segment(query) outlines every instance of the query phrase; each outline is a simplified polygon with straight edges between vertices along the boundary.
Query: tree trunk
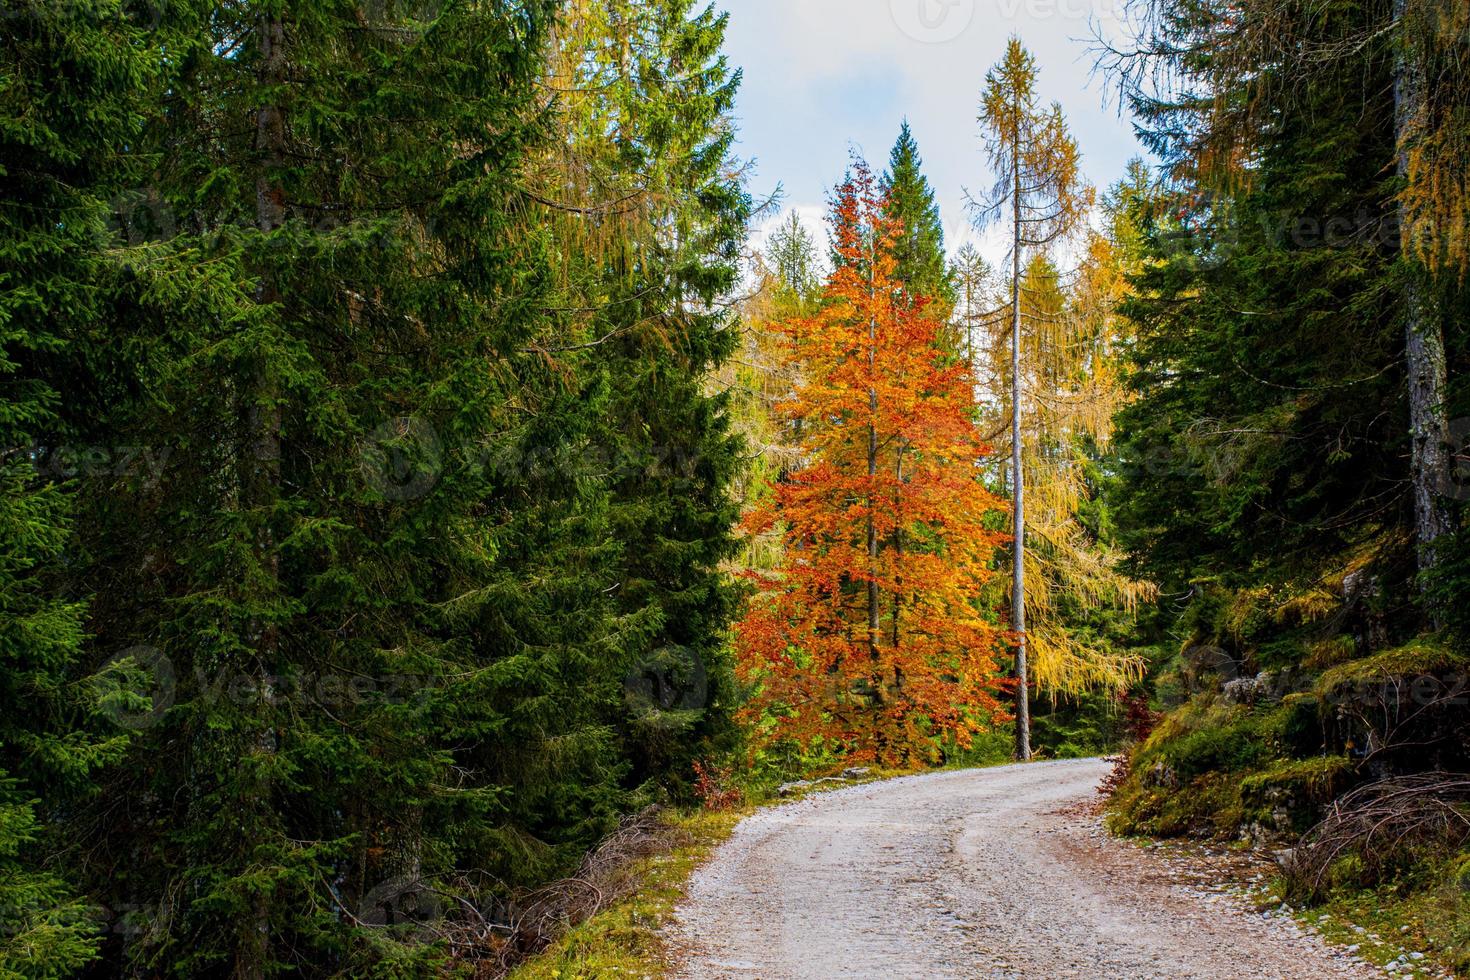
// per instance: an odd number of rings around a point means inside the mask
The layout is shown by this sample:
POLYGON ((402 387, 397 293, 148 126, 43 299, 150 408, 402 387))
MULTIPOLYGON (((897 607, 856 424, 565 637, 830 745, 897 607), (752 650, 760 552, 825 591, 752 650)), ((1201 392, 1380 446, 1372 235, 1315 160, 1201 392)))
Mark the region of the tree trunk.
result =
MULTIPOLYGON (((279 563, 269 511, 279 494, 281 446, 280 441, 281 416, 277 386, 262 353, 257 358, 244 407, 247 450, 241 457, 246 470, 243 482, 245 507, 268 511, 261 516, 255 542, 256 559, 272 589, 279 575, 279 563)), ((259 231, 269 234, 284 225, 286 210, 283 190, 278 183, 279 169, 285 162, 285 113, 273 100, 256 111, 256 150, 259 156, 256 183, 256 223, 259 231)), ((263 980, 270 957, 270 906, 265 896, 256 896, 242 930, 233 973, 241 980, 263 980)), ((259 84, 275 91, 288 80, 283 18, 276 15, 263 18, 259 28, 260 57, 259 84)), ((257 621, 249 623, 247 640, 255 654, 255 669, 263 712, 269 713, 279 640, 276 624, 257 621)), ((273 305, 281 299, 272 269, 262 269, 256 299, 261 305, 273 305)), ((269 786, 250 787, 256 797, 243 802, 267 820, 271 805, 269 786)), ((276 751, 274 731, 267 721, 256 734, 255 751, 268 756, 276 751)))
MULTIPOLYGON (((1400 205, 1401 257, 1407 268, 1404 301, 1407 375, 1412 443, 1412 475, 1419 570, 1423 573, 1438 565, 1438 540, 1453 529, 1444 493, 1449 474, 1448 425, 1445 410, 1446 358, 1442 324, 1427 273, 1413 257, 1412 230, 1403 204, 1400 205)), ((1409 150, 1424 110, 1425 84, 1424 67, 1405 37, 1408 0, 1395 0, 1394 14, 1399 30, 1399 50, 1394 83, 1397 172, 1401 179, 1407 179, 1409 150)))
MULTIPOLYGON (((878 539, 875 520, 876 496, 872 488, 876 482, 878 446, 876 425, 870 422, 868 429, 868 446, 867 459, 870 484, 867 526, 868 581, 867 586, 869 647, 871 659, 876 663, 879 658, 878 649, 878 639, 880 626, 879 591, 877 580, 878 539)), ((869 389, 870 410, 876 413, 877 405, 876 389, 869 389)))
MULTIPOLYGON (((897 450, 895 504, 895 516, 898 523, 894 533, 895 565, 894 588, 892 611, 891 645, 895 655, 892 671, 894 700, 899 706, 898 710, 906 712, 910 710, 905 695, 905 677, 899 654, 902 640, 901 617, 903 590, 902 565, 905 545, 903 523, 904 459, 907 448, 901 439, 897 450)), ((905 741, 901 760, 906 767, 910 760, 909 744, 905 741)))
MULTIPOLYGON (((876 370, 876 319, 870 314, 868 327, 869 339, 868 357, 870 374, 869 400, 870 418, 868 429, 867 468, 869 479, 867 530, 868 575, 867 592, 868 634, 874 714, 874 744, 876 760, 881 763, 884 746, 880 726, 884 700, 883 687, 885 680, 879 667, 880 596, 877 580, 879 546, 875 518, 877 502, 876 483, 878 468, 878 438, 876 424, 878 405, 876 378, 872 376, 876 370)), ((868 273, 868 295, 871 303, 875 297, 873 264, 876 260, 876 254, 870 254, 868 273)))
POLYGON ((1012 305, 1013 309, 1011 366, 1012 378, 1012 436, 1013 564, 1012 626, 1017 638, 1015 665, 1016 683, 1016 758, 1024 762, 1031 759, 1029 693, 1025 607, 1025 503, 1022 456, 1022 407, 1021 354, 1022 330, 1021 296, 1021 203, 1020 148, 1017 142, 1013 164, 1014 185, 1012 190, 1013 248, 1012 305))
MULTIPOLYGON (((895 472, 897 484, 895 492, 895 515, 899 523, 895 530, 893 541, 897 566, 895 577, 892 611, 891 645, 896 651, 901 645, 901 610, 903 589, 902 564, 905 544, 902 520, 902 503, 904 472, 904 457, 907 447, 900 441, 897 451, 897 459, 895 472)), ((895 687, 901 689, 901 671, 895 666, 895 687)))

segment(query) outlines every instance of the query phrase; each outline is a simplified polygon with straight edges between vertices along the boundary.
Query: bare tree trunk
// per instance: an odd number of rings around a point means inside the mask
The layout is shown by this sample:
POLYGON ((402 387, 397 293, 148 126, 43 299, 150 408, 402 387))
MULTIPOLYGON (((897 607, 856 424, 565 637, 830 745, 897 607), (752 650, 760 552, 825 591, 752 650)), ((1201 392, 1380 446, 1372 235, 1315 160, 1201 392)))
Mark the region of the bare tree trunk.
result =
MULTIPOLYGON (((875 379, 871 379, 868 392, 871 417, 868 427, 867 465, 870 482, 868 497, 867 536, 868 570, 867 596, 868 636, 874 704, 874 744, 877 761, 882 762, 883 742, 879 727, 884 700, 882 692, 884 681, 879 665, 880 598, 877 578, 879 549, 875 517, 877 503, 876 490, 876 478, 878 470, 878 438, 876 424, 878 401, 875 379)), ((876 370, 876 319, 870 315, 868 327, 869 339, 868 357, 870 374, 876 370)), ((868 272, 868 294, 870 301, 875 297, 873 264, 877 256, 870 254, 868 272)))
MULTIPOLYGON (((892 605, 893 617, 891 632, 892 646, 895 650, 899 648, 901 640, 902 564, 905 543, 902 522, 902 500, 904 473, 904 456, 907 448, 900 439, 897 451, 896 471, 895 514, 899 524, 895 529, 894 538, 894 548, 899 570, 895 573, 895 588, 892 605)), ((895 677, 896 685, 901 688, 901 671, 895 666, 895 677)))
MULTIPOLYGON (((878 659, 878 639, 880 626, 879 591, 877 580, 878 539, 874 516, 877 500, 870 488, 869 499, 869 511, 867 519, 867 546, 869 579, 867 584, 869 645, 871 659, 876 663, 878 659)), ((868 426, 868 474, 871 481, 876 482, 878 441, 875 423, 868 426)), ((870 410, 876 412, 877 405, 876 389, 869 389, 870 410)))
POLYGON ((971 371, 978 375, 975 356, 974 337, 975 326, 974 317, 974 309, 975 303, 973 281, 967 278, 965 286, 965 318, 967 363, 971 371))
MULTIPOLYGON (((1412 474, 1419 571, 1431 570, 1438 565, 1438 540, 1453 529, 1444 493, 1449 474, 1448 427, 1444 402, 1447 370, 1443 328, 1428 277, 1413 258, 1412 231, 1404 206, 1400 204, 1401 256, 1408 269, 1404 297, 1407 372, 1412 444, 1412 474)), ((1407 176, 1410 145, 1424 110, 1425 84, 1424 68, 1403 35, 1407 28, 1407 0, 1395 0, 1394 13, 1399 30, 1399 51, 1394 83, 1397 172, 1402 179, 1407 176)))
POLYGON ((1012 190, 1013 230, 1013 268, 1011 298, 1013 307, 1011 367, 1012 377, 1012 488, 1013 510, 1013 573, 1012 626, 1017 638, 1015 670, 1017 684, 1016 701, 1016 757, 1023 762, 1031 759, 1029 691, 1025 605, 1025 509, 1022 452, 1022 394, 1021 361, 1022 326, 1021 299, 1021 201, 1020 150, 1017 140, 1013 165, 1014 185, 1012 190))

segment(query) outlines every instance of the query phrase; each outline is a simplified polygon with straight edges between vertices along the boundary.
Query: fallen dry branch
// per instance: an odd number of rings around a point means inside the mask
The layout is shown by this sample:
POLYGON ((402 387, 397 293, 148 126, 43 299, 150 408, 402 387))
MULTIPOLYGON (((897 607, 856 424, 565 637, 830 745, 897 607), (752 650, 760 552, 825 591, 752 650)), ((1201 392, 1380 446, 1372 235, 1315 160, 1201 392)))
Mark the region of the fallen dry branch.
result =
POLYGON ((462 872, 444 880, 404 876, 385 884, 366 900, 358 914, 339 901, 339 911, 360 927, 386 930, 399 942, 438 944, 447 949, 455 965, 480 980, 501 980, 516 966, 548 947, 570 929, 638 890, 649 858, 668 853, 688 839, 688 834, 664 819, 658 806, 652 806, 625 818, 617 830, 584 857, 575 875, 530 891, 507 895, 503 884, 484 872, 462 872))
POLYGON ((672 850, 686 834, 662 818, 659 807, 650 807, 624 819, 619 828, 586 856, 575 875, 521 896, 508 907, 507 921, 493 926, 490 934, 479 932, 476 953, 469 957, 479 960, 476 975, 483 978, 504 978, 514 966, 544 949, 571 928, 638 890, 641 869, 649 859, 672 850))
POLYGON ((1439 772, 1386 778, 1357 788, 1336 800, 1323 820, 1307 834, 1285 863, 1288 881, 1296 893, 1318 898, 1332 886, 1334 870, 1346 859, 1361 863, 1354 871, 1366 884, 1384 879, 1392 870, 1428 850, 1442 846, 1457 847, 1470 840, 1470 775, 1439 772))

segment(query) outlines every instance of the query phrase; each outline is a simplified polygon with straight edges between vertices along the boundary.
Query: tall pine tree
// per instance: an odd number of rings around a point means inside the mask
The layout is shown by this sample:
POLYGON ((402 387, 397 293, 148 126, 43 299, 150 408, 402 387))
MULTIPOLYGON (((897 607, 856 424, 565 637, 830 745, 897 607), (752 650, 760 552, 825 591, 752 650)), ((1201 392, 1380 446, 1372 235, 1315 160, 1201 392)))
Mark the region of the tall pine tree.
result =
POLYGON ((631 694, 613 718, 635 763, 633 782, 688 776, 693 758, 710 750, 709 740, 729 733, 733 694, 725 630, 733 612, 734 592, 719 566, 736 552, 731 532, 737 509, 729 486, 741 459, 727 414, 728 395, 707 389, 706 377, 735 351, 740 337, 720 300, 738 280, 740 247, 751 208, 731 152, 735 133, 731 117, 739 77, 719 52, 728 18, 689 0, 601 0, 577 5, 561 30, 559 86, 568 91, 566 151, 558 149, 548 163, 542 198, 569 214, 561 223, 580 241, 565 266, 570 306, 591 310, 590 344, 603 367, 610 397, 598 446, 610 464, 611 528, 620 556, 610 593, 628 642, 623 663, 631 694))
POLYGON ((919 148, 905 119, 890 155, 889 166, 882 179, 882 186, 886 196, 885 215, 899 224, 901 231, 895 244, 896 279, 910 295, 929 297, 939 315, 947 317, 954 308, 958 295, 947 261, 940 212, 927 177, 923 174, 919 148))
POLYGON ((167 668, 152 711, 128 716, 137 749, 109 774, 106 804, 79 814, 74 831, 91 881, 110 906, 139 909, 107 953, 119 969, 244 977, 434 972, 447 954, 433 923, 407 931, 385 928, 413 894, 494 898, 483 871, 518 873, 524 884, 561 871, 612 822, 620 797, 616 753, 599 704, 581 686, 606 658, 608 629, 597 577, 577 574, 608 538, 599 505, 537 464, 587 429, 586 400, 531 348, 549 332, 547 237, 515 226, 521 161, 545 136, 534 88, 552 10, 546 2, 450 4, 426 21, 418 9, 263 3, 191 10, 176 21, 169 98, 140 143, 157 161, 150 186, 172 218, 149 239, 90 347, 120 355, 106 363, 75 347, 68 367, 98 394, 67 409, 97 440, 149 446, 169 461, 157 483, 139 488, 98 480, 81 523, 90 552, 98 658, 145 643, 167 668))
POLYGON ((1012 625, 1016 635, 1017 721, 1017 758, 1030 759, 1028 639, 1026 617, 1027 526, 1025 492, 1023 419, 1026 399, 1039 395, 1024 388, 1023 355, 1023 278, 1035 257, 1047 255, 1080 227, 1094 196, 1080 173, 1078 146, 1069 133, 1059 103, 1043 109, 1036 94, 1037 66, 1034 58, 1013 35, 1002 59, 987 76, 979 120, 984 128, 987 151, 996 180, 982 212, 982 219, 1004 221, 1010 241, 1010 295, 1005 314, 1010 323, 1010 407, 1012 464, 1009 483, 1012 494, 1013 548, 1011 601, 1012 625))
MULTIPOLYGON (((145 94, 155 86, 158 66, 137 20, 143 12, 122 3, 76 4, 21 2, 8 6, 0 46, 0 975, 46 977, 71 975, 94 956, 99 939, 95 911, 82 903, 70 863, 57 857, 63 843, 55 819, 90 798, 96 771, 126 749, 127 733, 106 725, 96 709, 126 710, 126 696, 99 704, 106 682, 83 683, 85 590, 69 586, 66 572, 80 561, 71 536, 72 492, 78 471, 120 470, 116 443, 88 443, 60 417, 74 396, 54 364, 103 312, 106 294, 125 266, 109 218, 109 204, 128 184, 132 159, 125 151, 138 137, 145 94)), ((123 656, 108 675, 131 674, 132 658, 123 656)))

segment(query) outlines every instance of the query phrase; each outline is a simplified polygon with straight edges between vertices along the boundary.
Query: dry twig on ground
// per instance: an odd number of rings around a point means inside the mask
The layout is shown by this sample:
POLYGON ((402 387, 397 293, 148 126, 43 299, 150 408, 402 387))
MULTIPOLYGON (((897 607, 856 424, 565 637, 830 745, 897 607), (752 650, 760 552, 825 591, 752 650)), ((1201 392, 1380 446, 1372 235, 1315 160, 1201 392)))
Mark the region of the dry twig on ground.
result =
POLYGON ((1386 778, 1354 789, 1334 802, 1323 821, 1310 831, 1286 863, 1287 877, 1295 892, 1318 897, 1331 887, 1334 870, 1345 860, 1361 862, 1354 874, 1366 883, 1382 880, 1398 866, 1428 849, 1445 846, 1456 847, 1470 839, 1470 775, 1439 772, 1386 778))

